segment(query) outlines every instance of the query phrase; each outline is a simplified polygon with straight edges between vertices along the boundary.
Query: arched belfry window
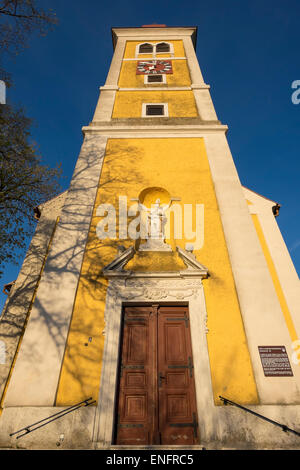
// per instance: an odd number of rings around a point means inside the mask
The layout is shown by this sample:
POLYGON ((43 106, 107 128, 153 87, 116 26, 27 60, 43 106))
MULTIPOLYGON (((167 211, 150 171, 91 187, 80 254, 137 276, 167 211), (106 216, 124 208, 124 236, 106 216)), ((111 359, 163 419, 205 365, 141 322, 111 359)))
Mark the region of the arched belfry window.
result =
POLYGON ((162 42, 154 43, 144 42, 146 43, 137 44, 135 52, 135 56, 137 57, 141 54, 150 54, 155 58, 157 54, 171 54, 172 58, 174 55, 174 47, 172 43, 162 42))
POLYGON ((163 43, 158 43, 156 46, 156 52, 159 53, 170 52, 170 45, 168 43, 162 42, 163 43))
POLYGON ((153 51, 153 45, 149 43, 144 43, 139 46, 139 53, 150 53, 150 55, 153 51))

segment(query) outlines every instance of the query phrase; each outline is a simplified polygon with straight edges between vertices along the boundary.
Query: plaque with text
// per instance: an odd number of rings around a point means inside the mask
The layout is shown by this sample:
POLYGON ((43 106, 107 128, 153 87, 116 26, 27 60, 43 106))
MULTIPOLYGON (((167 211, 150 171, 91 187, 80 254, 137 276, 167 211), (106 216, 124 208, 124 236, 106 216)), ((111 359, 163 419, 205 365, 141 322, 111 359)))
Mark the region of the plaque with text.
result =
POLYGON ((288 377, 293 376, 293 374, 288 357, 285 346, 260 346, 258 347, 262 365, 264 371, 264 375, 268 377, 288 377))

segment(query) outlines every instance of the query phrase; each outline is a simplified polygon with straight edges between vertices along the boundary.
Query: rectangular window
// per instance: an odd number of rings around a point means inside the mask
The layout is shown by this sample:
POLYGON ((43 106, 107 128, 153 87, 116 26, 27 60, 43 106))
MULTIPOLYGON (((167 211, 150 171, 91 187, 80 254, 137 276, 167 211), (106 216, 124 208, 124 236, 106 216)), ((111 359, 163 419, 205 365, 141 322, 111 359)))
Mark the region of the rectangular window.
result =
POLYGON ((165 74, 161 74, 153 75, 149 74, 144 76, 144 83, 145 85, 150 84, 166 84, 166 76, 165 74))
POLYGON ((147 105, 146 108, 146 115, 164 115, 164 109, 163 105, 147 105))
POLYGON ((163 80, 163 79, 162 75, 150 75, 146 78, 148 78, 148 83, 158 82, 162 82, 163 80))
POLYGON ((168 104, 166 103, 143 103, 142 106, 142 117, 146 117, 161 116, 168 117, 168 104))

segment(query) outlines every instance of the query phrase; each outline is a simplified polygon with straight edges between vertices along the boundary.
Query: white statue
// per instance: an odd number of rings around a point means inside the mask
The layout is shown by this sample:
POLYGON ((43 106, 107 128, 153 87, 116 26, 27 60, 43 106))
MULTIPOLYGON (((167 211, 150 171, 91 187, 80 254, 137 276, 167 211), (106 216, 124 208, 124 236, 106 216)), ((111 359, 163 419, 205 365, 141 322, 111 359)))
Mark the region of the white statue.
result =
POLYGON ((171 205, 172 201, 171 199, 168 205, 165 204, 163 205, 160 204, 160 199, 157 199, 150 209, 146 207, 146 206, 139 202, 140 207, 147 213, 147 231, 149 238, 156 239, 164 239, 164 232, 165 226, 167 222, 167 217, 165 213, 171 205))
POLYGON ((137 201, 138 201, 139 206, 147 215, 147 223, 145 232, 148 236, 148 240, 146 244, 140 246, 140 250, 151 251, 158 251, 163 250, 169 251, 172 249, 165 242, 165 228, 168 219, 166 215, 166 212, 170 207, 173 201, 181 199, 175 198, 171 198, 169 204, 160 205, 160 199, 158 198, 153 205, 149 209, 137 199, 131 199, 137 201))

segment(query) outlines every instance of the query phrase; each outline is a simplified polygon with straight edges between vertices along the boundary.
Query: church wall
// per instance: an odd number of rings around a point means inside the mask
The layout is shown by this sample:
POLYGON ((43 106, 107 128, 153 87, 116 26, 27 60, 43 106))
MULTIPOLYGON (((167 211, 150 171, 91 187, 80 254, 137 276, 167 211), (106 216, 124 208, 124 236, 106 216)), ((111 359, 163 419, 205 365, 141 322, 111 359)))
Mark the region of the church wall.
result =
MULTIPOLYGON (((157 84, 152 83, 145 86, 147 87, 186 87, 191 85, 191 81, 189 71, 187 65, 186 60, 174 60, 173 58, 172 62, 173 74, 166 74, 166 84, 161 83, 157 84)), ((121 88, 145 88, 144 75, 137 75, 136 72, 137 65, 137 61, 143 59, 139 58, 137 60, 127 61, 123 61, 119 80, 117 85, 121 88)))
POLYGON ((274 263, 270 254, 270 251, 268 246, 257 214, 252 214, 252 218, 257 234, 259 240, 262 247, 263 251, 273 283, 275 288, 278 299, 280 303, 281 309, 292 341, 298 340, 298 336, 290 314, 286 299, 279 280, 274 263))
POLYGON ((9 382, 9 379, 12 373, 22 341, 23 336, 37 291, 41 274, 43 270, 51 243, 54 235, 61 209, 66 197, 66 191, 52 200, 40 206, 41 216, 37 224, 36 230, 29 247, 19 274, 11 290, 0 318, 0 340, 5 344, 5 363, 0 365, 0 414, 9 382))
MULTIPOLYGON (((291 352, 291 340, 287 325, 282 314, 281 308, 265 257, 249 212, 249 206, 246 201, 231 154, 226 137, 220 134, 207 135, 205 139, 207 152, 220 211, 224 232, 242 314, 259 396, 261 404, 299 404, 300 396, 299 386, 300 382, 300 371, 298 366, 291 363, 293 376, 285 377, 278 376, 274 377, 265 376, 257 346, 277 345, 286 347, 286 351, 291 352)), ((289 353, 290 363, 292 357, 289 353)))
MULTIPOLYGON (((258 399, 245 334, 221 223, 220 216, 205 150, 203 138, 166 138, 164 139, 109 139, 102 172, 87 245, 83 263, 57 395, 57 406, 62 406, 79 401, 88 396, 98 397, 104 339, 103 333, 106 290, 106 282, 101 276, 101 269, 115 258, 119 242, 126 247, 134 243, 130 240, 99 240, 96 235, 96 226, 100 219, 95 213, 100 203, 116 204, 118 195, 126 196, 130 205, 130 198, 136 198, 146 187, 160 187, 166 189, 171 196, 181 198, 181 204, 204 204, 204 247, 195 252, 198 260, 209 268, 210 279, 203 281, 208 317, 208 326, 209 332, 207 336, 213 386, 216 403, 218 395, 226 393, 241 403, 257 403, 258 399)), ((183 248, 188 240, 177 240, 177 245, 183 248)), ((149 270, 155 269, 150 263, 149 270)))
POLYGON ((112 118, 138 118, 142 117, 142 103, 168 103, 168 111, 169 117, 197 117, 198 115, 194 95, 192 91, 137 91, 123 92, 121 91, 116 93, 116 97, 112 114, 112 118))
MULTIPOLYGON (((103 86, 92 124, 84 129, 85 139, 36 297, 8 389, 0 422, 0 447, 19 446, 9 433, 87 398, 99 399, 98 406, 83 408, 21 439, 23 448, 55 448, 62 432, 65 436, 60 448, 85 448, 111 446, 111 427, 114 417, 115 388, 111 379, 116 372, 121 310, 123 299, 135 299, 134 287, 131 297, 114 297, 111 278, 109 288, 101 270, 116 258, 121 246, 138 248, 139 242, 120 237, 119 230, 113 239, 99 239, 96 226, 104 218, 97 215, 98 206, 107 203, 116 207, 117 223, 120 214, 118 196, 127 196, 128 207, 148 188, 157 188, 152 193, 164 201, 165 194, 179 198, 178 206, 202 204, 204 208, 204 245, 194 250, 195 258, 208 269, 209 277, 202 280, 201 295, 167 296, 167 301, 188 301, 191 315, 193 355, 201 445, 211 448, 299 447, 299 438, 232 406, 222 406, 219 395, 245 405, 254 411, 297 429, 299 418, 299 366, 292 364, 294 377, 268 377, 264 376, 257 345, 285 345, 291 360, 291 344, 300 328, 296 292, 300 282, 284 250, 284 243, 273 217, 250 197, 252 204, 247 205, 225 135, 227 127, 218 122, 208 87, 204 82, 191 38, 194 28, 118 29, 115 38, 115 51, 106 82, 103 86), (174 74, 166 74, 166 85, 144 85, 144 76, 136 74, 137 60, 171 58, 174 74), (172 43, 174 53, 156 55, 145 54, 137 56, 136 46, 144 42, 158 43, 163 41, 172 43), (159 117, 141 119, 141 109, 144 102, 167 102, 170 119, 159 117), (102 420, 101 408, 108 409, 106 419, 102 420), (98 438, 105 429, 107 439, 98 438)), ((156 281, 152 271, 176 272, 180 284, 184 263, 176 254, 176 246, 185 248, 187 237, 176 240, 172 235, 166 240, 174 252, 154 252, 147 256, 140 252, 124 267, 129 270, 146 272, 152 288, 156 281)), ((165 302, 163 292, 157 301, 165 302)), ((193 212, 193 229, 197 222, 193 212)), ((171 282, 166 275, 167 290, 171 282)))
POLYGON ((75 169, 74 173, 49 252, 38 290, 23 339, 22 344, 7 391, 3 407, 27 406, 50 407, 54 405, 55 401, 59 376, 67 338, 80 271, 90 224, 92 210, 94 203, 101 170, 102 160, 106 145, 106 138, 101 136, 88 136, 84 141, 75 169))
POLYGON ((249 198, 249 209, 268 267, 276 292, 289 333, 291 341, 289 348, 289 355, 296 356, 296 350, 299 350, 300 345, 299 338, 300 325, 299 312, 299 278, 294 266, 280 231, 272 210, 275 203, 245 188, 244 189, 245 197, 249 198), (297 343, 292 345, 293 341, 297 343))
MULTIPOLYGON (((126 46, 124 54, 124 59, 135 58, 136 56, 136 46, 144 42, 148 42, 152 44, 156 44, 162 42, 167 42, 173 45, 174 49, 174 57, 185 57, 185 52, 183 42, 182 40, 169 40, 167 37, 159 39, 155 38, 154 41, 152 37, 137 41, 133 41, 129 40, 126 42, 126 46)), ((139 54, 138 56, 141 60, 145 58, 153 58, 153 54, 139 54)), ((157 58, 162 57, 171 57, 173 54, 164 53, 157 54, 157 58)))

